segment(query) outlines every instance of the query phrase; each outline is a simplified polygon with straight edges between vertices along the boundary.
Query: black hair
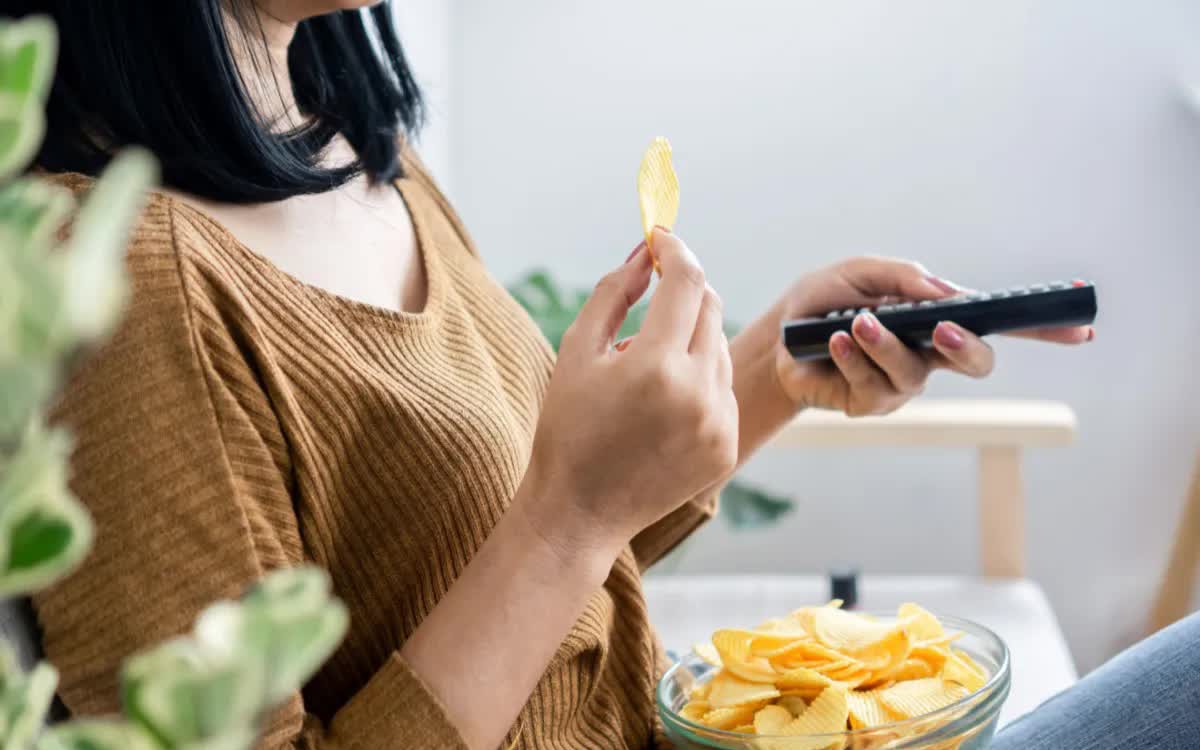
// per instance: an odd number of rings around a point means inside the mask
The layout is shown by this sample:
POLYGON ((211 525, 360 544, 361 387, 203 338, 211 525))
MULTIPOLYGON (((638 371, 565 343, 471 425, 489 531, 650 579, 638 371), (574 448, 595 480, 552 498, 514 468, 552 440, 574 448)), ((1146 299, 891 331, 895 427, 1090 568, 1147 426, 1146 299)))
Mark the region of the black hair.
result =
POLYGON ((58 66, 47 109, 47 134, 36 163, 48 171, 96 174, 119 147, 135 144, 149 148, 160 159, 164 181, 172 187, 218 201, 244 203, 273 201, 331 189, 364 172, 376 184, 400 176, 399 142, 416 131, 422 121, 422 97, 406 63, 388 1, 368 9, 330 13, 301 21, 288 51, 288 67, 298 108, 307 116, 304 126, 277 133, 254 107, 234 57, 235 44, 244 44, 260 74, 266 39, 251 0, 0 0, 0 16, 19 16, 34 12, 48 14, 57 24, 61 40, 58 66), (321 153, 340 132, 358 154, 355 162, 330 168, 320 165, 321 153))

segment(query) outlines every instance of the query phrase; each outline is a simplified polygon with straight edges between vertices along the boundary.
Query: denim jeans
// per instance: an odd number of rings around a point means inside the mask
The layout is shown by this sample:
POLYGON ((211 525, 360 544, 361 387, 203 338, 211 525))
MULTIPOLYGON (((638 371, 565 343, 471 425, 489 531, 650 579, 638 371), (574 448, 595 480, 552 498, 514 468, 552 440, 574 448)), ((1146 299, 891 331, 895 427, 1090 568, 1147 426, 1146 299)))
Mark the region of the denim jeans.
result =
POLYGON ((1001 730, 992 744, 992 750, 1200 750, 1200 612, 1128 649, 1040 707, 1001 730))

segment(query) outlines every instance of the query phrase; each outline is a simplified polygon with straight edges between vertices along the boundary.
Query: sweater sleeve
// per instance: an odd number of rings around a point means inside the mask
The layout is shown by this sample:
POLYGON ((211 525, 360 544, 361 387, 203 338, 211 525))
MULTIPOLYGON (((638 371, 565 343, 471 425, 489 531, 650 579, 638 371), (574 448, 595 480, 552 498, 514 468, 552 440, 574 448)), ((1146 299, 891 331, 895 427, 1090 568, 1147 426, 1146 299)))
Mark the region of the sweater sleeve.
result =
POLYGON ((640 532, 632 541, 631 545, 641 571, 644 571, 674 549, 699 527, 715 516, 718 506, 720 486, 700 495, 640 532))
MULTIPOLYGON (((77 445, 72 464, 72 488, 92 513, 98 530, 94 550, 77 571, 34 598, 47 658, 61 670, 60 696, 72 714, 108 714, 118 710, 117 677, 122 661, 136 651, 190 630, 195 617, 212 600, 238 597, 250 583, 271 569, 305 562, 286 442, 247 351, 255 345, 239 325, 239 310, 216 293, 219 283, 179 252, 169 201, 153 200, 129 250, 132 302, 116 335, 82 365, 65 390, 55 418, 74 430, 77 445)), ((466 747, 439 702, 398 653, 391 653, 368 682, 330 717, 308 712, 300 691, 270 716, 259 748, 332 748, 466 747)))

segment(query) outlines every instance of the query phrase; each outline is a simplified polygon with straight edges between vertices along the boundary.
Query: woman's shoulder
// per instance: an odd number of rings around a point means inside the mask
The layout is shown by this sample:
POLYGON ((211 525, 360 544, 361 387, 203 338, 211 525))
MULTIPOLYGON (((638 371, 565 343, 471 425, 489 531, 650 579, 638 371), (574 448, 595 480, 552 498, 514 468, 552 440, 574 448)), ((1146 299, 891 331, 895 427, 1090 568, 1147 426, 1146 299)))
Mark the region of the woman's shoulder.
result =
MULTIPOLYGON (((215 223, 201 211, 165 190, 154 189, 147 192, 142 210, 136 223, 130 230, 126 256, 128 267, 135 280, 146 271, 160 272, 166 268, 197 264, 207 267, 213 266, 215 260, 228 253, 228 248, 215 223)), ((95 177, 79 173, 42 173, 39 177, 68 190, 81 202, 97 181, 95 177)))
MULTIPOLYGON (((215 223, 202 212, 167 192, 155 189, 147 192, 139 218, 129 232, 125 257, 128 282, 131 294, 126 317, 130 319, 153 318, 194 322, 194 310, 222 308, 231 300, 229 290, 236 287, 237 262, 215 223)), ((43 174, 38 177, 72 192, 78 201, 84 201, 96 182, 96 177, 77 173, 43 174)))

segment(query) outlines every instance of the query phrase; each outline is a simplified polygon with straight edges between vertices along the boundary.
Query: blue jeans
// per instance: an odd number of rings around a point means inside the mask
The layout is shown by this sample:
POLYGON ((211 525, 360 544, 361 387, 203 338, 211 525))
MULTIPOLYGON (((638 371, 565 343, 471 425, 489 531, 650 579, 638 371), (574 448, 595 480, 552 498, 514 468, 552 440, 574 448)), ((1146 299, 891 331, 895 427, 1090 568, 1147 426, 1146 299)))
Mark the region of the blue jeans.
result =
POLYGON ((993 742, 992 750, 1200 750, 1200 612, 1128 649, 1040 707, 1001 730, 993 742))

